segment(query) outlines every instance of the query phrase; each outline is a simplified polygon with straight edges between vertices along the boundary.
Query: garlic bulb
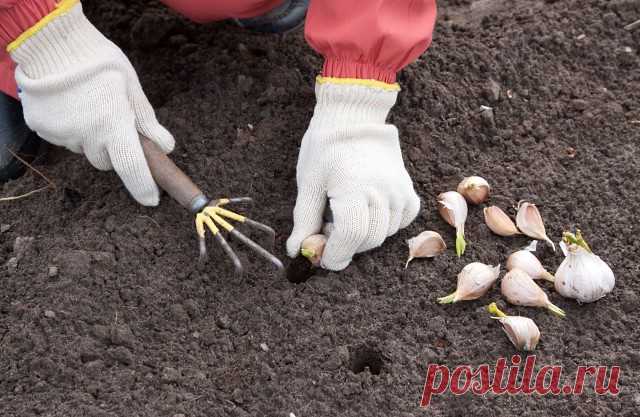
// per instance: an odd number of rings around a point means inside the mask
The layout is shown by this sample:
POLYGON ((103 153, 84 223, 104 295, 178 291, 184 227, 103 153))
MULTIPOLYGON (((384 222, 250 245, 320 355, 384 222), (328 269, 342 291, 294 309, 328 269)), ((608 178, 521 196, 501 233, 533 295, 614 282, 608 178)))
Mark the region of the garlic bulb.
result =
POLYGON ((487 310, 494 316, 493 318, 499 321, 502 325, 505 332, 512 343, 518 350, 527 351, 533 351, 539 342, 540 337, 540 333, 539 329, 533 320, 529 318, 520 316, 509 316, 499 310, 495 302, 488 305, 487 310))
POLYGON ((608 293, 612 291, 615 285, 615 276, 610 267, 598 256, 593 254, 581 235, 579 230, 575 235, 564 232, 563 240, 560 244, 566 257, 556 272, 555 288, 558 293, 565 297, 575 299, 580 302, 585 303, 593 302, 603 297, 608 293))
POLYGON ((490 192, 490 187, 488 182, 484 178, 477 176, 471 176, 463 179, 459 184, 457 188, 457 192, 464 196, 467 201, 474 204, 480 204, 484 202, 488 199, 490 192))
POLYGON ((516 268, 508 272, 503 278, 501 282, 501 291, 509 303, 522 306, 539 307, 547 308, 550 312, 561 317, 565 317, 565 312, 561 309, 550 302, 546 294, 533 280, 526 272, 516 268))
POLYGON ((456 252, 459 258, 464 252, 466 247, 466 243, 464 237, 464 227, 467 217, 468 209, 466 201, 462 195, 454 190, 440 194, 438 197, 439 209, 439 213, 447 223, 456 228, 456 252))
POLYGON ((409 247, 409 257, 405 265, 406 269, 411 260, 421 257, 433 257, 442 253, 446 249, 446 245, 440 234, 434 231, 425 231, 406 241, 409 247))
POLYGON ((552 247, 555 253, 555 244, 548 238, 542 218, 537 208, 534 204, 526 202, 520 202, 516 218, 516 223, 521 232, 530 237, 548 242, 552 247))
POLYGON ((503 210, 496 206, 493 206, 484 208, 483 213, 484 211, 485 222, 491 231, 497 235, 506 237, 521 234, 513 222, 503 210))
POLYGON ((522 270, 528 274, 532 279, 544 279, 551 282, 554 282, 554 276, 545 269, 534 254, 527 250, 521 250, 511 254, 507 260, 507 270, 510 271, 517 268, 522 270))
POLYGON ((486 294, 498 277, 500 272, 500 264, 495 267, 478 262, 474 262, 465 266, 458 275, 457 280, 457 288, 455 292, 445 297, 438 298, 439 304, 453 303, 466 300, 473 300, 481 297, 486 294))
POLYGON ((316 234, 308 237, 303 241, 301 245, 301 249, 300 253, 305 257, 315 266, 319 266, 325 246, 327 241, 327 236, 320 234, 316 234))

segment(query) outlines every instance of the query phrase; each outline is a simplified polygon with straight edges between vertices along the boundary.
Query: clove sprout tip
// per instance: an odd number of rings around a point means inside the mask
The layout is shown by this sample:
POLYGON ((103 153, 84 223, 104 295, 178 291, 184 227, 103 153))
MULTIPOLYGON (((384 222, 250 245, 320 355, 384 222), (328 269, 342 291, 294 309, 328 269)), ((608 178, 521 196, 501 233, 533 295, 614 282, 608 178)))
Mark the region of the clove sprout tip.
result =
POLYGON ((456 292, 453 293, 448 295, 444 297, 441 297, 437 299, 438 303, 443 304, 448 304, 455 303, 456 293, 456 292))
POLYGON ((549 303, 547 307, 548 310, 555 315, 559 317, 564 318, 566 317, 566 314, 564 310, 557 306, 551 303, 549 303))

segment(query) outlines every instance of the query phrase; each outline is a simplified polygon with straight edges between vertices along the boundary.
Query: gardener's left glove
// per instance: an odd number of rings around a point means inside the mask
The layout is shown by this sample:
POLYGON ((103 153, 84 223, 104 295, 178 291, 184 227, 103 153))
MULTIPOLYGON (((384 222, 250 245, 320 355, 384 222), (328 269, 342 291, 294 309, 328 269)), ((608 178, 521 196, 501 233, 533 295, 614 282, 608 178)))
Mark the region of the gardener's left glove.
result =
POLYGON ((345 79, 319 78, 316 85, 316 105, 310 125, 303 138, 297 168, 298 195, 294 212, 294 228, 287 242, 288 255, 294 257, 298 255, 303 239, 320 231, 323 224, 323 213, 328 198, 333 217, 333 228, 323 254, 321 267, 332 270, 341 270, 348 266, 354 254, 380 246, 384 240, 409 224, 419 212, 420 202, 404 165, 396 127, 385 122, 391 108, 395 103, 399 87, 395 84, 387 84, 373 81, 355 84, 342 84, 345 79))

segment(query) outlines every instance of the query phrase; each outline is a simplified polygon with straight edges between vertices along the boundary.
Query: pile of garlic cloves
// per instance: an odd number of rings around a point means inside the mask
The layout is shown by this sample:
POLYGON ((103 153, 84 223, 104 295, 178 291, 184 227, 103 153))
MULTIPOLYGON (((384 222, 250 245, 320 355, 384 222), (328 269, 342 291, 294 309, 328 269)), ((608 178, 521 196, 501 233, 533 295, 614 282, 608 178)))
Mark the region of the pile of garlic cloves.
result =
MULTIPOLYGON (((554 315, 563 318, 567 315, 564 310, 551 302, 544 286, 551 288, 549 282, 560 296, 574 299, 579 303, 590 303, 600 299, 613 290, 615 283, 614 273, 606 262, 594 254, 578 229, 575 234, 565 231, 560 246, 565 258, 554 274, 547 269, 535 254, 538 240, 544 242, 555 252, 555 244, 547 233, 541 213, 535 204, 521 200, 515 208, 515 221, 497 205, 486 205, 482 210, 486 226, 495 234, 503 237, 524 236, 534 239, 526 248, 511 253, 506 260, 506 272, 499 284, 501 294, 510 305, 543 308, 554 315)), ((455 190, 439 194, 437 200, 439 214, 448 224, 456 228, 455 249, 458 258, 464 254, 467 244, 465 236, 465 225, 469 218, 469 204, 476 205, 488 203, 492 188, 483 177, 473 176, 464 178, 455 190)), ((499 279, 500 265, 494 267, 480 262, 472 262, 463 267, 457 277, 457 289, 448 295, 437 298, 438 304, 450 304, 479 299, 485 296, 499 279)), ((530 318, 519 316, 509 316, 499 310, 493 302, 487 309, 501 324, 509 339, 518 350, 530 351, 535 349, 540 338, 540 329, 530 318)), ((434 231, 426 231, 408 240, 409 254, 405 269, 414 258, 430 258, 447 253, 447 246, 441 235, 434 231)))

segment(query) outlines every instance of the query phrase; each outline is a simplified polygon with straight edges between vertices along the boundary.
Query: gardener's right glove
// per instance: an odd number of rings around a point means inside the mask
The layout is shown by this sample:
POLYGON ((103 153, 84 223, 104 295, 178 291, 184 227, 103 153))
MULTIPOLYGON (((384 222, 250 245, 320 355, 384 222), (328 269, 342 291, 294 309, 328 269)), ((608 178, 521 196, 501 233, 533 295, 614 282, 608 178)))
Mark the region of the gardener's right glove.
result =
POLYGON ((316 86, 317 103, 308 129, 303 138, 297 167, 298 195, 294 212, 294 228, 287 242, 288 255, 294 257, 299 253, 302 240, 321 231, 323 223, 323 213, 328 199, 333 217, 333 227, 321 260, 322 267, 333 270, 342 270, 350 263, 354 254, 380 246, 384 240, 409 224, 417 215, 421 204, 402 159, 397 127, 386 123, 386 118, 397 97, 398 85, 366 80, 335 79, 319 77, 316 86))
POLYGON ((98 31, 87 19, 78 0, 63 0, 53 11, 7 47, 17 65, 16 78, 27 124, 45 140, 78 153, 84 153, 92 165, 101 170, 115 169, 127 188, 138 202, 145 205, 157 205, 159 201, 159 190, 152 177, 139 141, 139 133, 154 141, 164 152, 171 152, 174 146, 174 138, 157 120, 154 111, 142 89, 134 69, 122 51, 98 31))

